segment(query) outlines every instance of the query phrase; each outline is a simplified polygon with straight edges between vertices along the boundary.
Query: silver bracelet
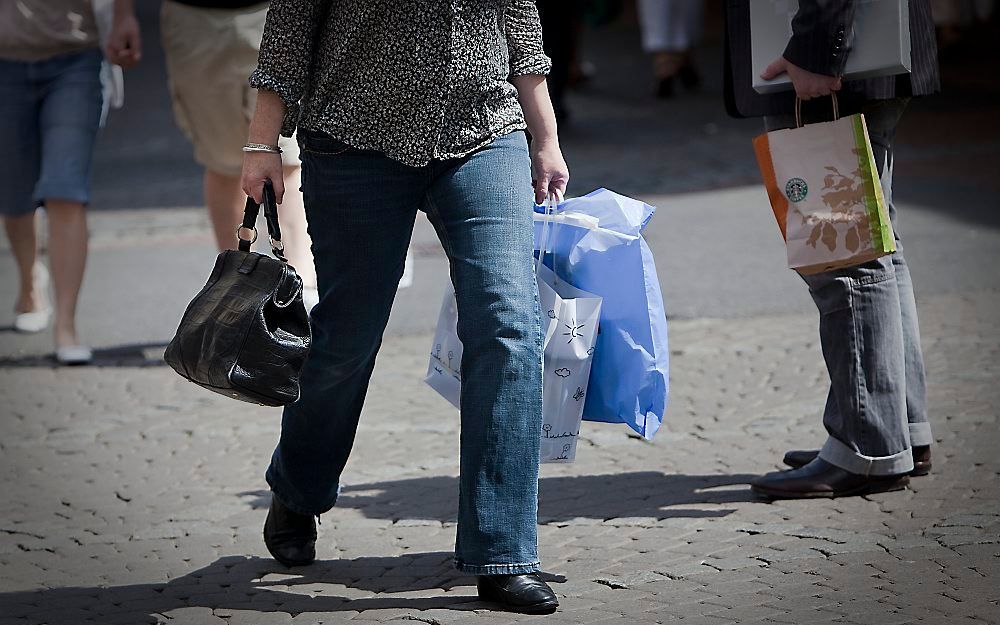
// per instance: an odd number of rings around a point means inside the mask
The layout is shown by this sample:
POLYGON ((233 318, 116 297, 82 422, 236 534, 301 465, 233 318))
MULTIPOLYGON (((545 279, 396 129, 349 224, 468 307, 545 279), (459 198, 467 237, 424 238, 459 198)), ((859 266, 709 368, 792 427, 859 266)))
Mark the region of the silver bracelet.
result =
POLYGON ((278 146, 272 146, 264 144, 254 143, 247 143, 242 148, 242 152, 257 152, 268 153, 281 154, 283 150, 278 146))

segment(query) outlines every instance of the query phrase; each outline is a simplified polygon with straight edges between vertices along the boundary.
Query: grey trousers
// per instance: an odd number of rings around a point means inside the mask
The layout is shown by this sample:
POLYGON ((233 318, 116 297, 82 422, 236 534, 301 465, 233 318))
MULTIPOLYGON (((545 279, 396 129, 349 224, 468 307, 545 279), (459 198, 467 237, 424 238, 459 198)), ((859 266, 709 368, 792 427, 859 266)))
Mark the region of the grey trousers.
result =
MULTIPOLYGON (((820 314, 819 330, 822 349, 831 382, 822 419, 829 436, 820 453, 821 459, 852 473, 875 476, 908 473, 913 467, 911 446, 931 445, 933 439, 927 416, 925 375, 912 282, 905 260, 897 212, 892 197, 893 143, 896 127, 907 103, 907 98, 869 102, 862 107, 896 239, 896 253, 856 266, 803 277, 820 314)), ((765 117, 768 131, 795 126, 792 116, 765 117)))

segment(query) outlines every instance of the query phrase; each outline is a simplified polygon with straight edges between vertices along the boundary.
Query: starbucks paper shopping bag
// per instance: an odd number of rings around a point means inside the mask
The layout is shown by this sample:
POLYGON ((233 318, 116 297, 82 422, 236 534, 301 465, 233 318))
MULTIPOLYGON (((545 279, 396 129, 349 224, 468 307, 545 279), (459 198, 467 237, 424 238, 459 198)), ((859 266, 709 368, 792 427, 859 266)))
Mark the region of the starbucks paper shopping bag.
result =
POLYGON ((754 149, 778 226, 786 242, 788 266, 806 275, 863 263, 896 251, 894 237, 863 115, 858 114, 832 121, 769 132, 754 139, 754 149))

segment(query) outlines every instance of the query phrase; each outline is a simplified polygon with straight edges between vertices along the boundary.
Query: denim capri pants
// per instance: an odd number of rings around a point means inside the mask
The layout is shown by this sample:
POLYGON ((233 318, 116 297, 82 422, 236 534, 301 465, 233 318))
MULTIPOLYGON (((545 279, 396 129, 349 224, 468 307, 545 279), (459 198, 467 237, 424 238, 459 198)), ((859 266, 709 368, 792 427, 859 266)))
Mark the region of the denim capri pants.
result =
POLYGON ((0 59, 0 143, 11 156, 0 169, 0 215, 11 217, 29 214, 48 200, 55 199, 88 204, 90 195, 90 174, 93 149, 102 114, 103 99, 100 78, 102 52, 94 48, 34 61, 0 59))

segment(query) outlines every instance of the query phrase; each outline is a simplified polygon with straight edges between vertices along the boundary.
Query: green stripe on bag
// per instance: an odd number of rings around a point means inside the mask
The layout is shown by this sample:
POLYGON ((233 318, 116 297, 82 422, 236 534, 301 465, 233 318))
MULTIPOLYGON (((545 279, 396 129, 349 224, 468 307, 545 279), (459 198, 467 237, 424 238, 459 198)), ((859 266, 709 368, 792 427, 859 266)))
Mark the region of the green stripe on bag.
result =
POLYGON ((859 167, 864 183, 864 200, 869 220, 873 249, 878 252, 891 253, 896 251, 894 236, 877 171, 874 157, 867 132, 863 116, 860 114, 852 116, 859 167))

